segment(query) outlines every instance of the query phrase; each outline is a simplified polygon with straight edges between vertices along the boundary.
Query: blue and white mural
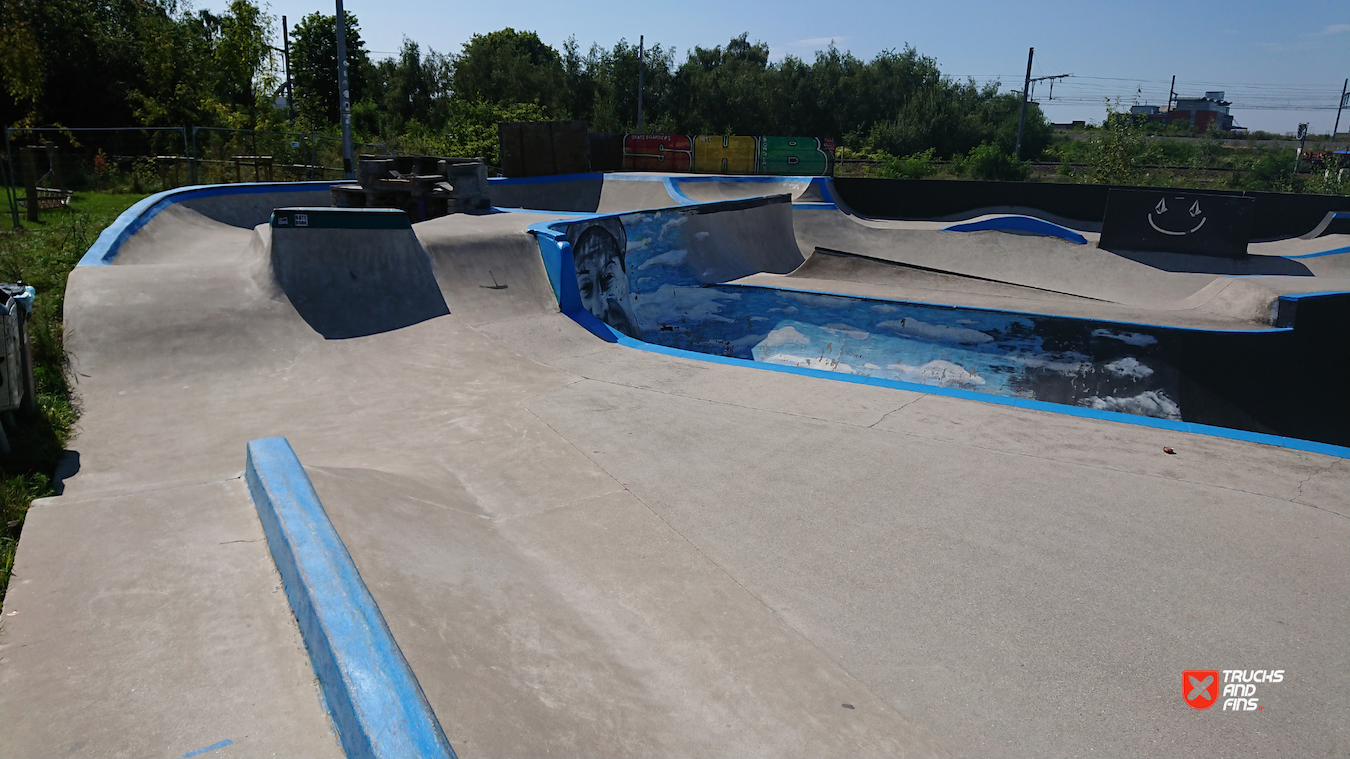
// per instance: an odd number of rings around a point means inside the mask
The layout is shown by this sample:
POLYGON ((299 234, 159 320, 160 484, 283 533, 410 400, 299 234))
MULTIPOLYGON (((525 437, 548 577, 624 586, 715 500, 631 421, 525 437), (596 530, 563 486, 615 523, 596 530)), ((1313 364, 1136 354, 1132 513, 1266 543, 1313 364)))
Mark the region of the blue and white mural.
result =
POLYGON ((581 299, 587 310, 620 332, 646 342, 708 354, 1080 406, 1176 420, 1181 420, 1177 371, 1163 357, 1158 335, 1152 330, 1105 323, 719 283, 757 272, 744 261, 730 261, 702 243, 709 227, 699 221, 697 209, 687 208, 638 213, 572 224, 568 229, 581 299))

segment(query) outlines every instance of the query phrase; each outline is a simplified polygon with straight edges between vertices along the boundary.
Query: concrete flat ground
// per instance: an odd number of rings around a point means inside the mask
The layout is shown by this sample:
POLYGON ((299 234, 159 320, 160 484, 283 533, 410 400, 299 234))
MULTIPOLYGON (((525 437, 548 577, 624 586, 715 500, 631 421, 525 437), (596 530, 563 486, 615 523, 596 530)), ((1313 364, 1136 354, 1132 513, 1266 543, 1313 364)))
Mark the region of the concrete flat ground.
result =
POLYGON ((122 265, 76 269, 67 294, 68 339, 83 407, 77 475, 30 513, 0 637, 0 755, 175 755, 228 738, 235 742, 211 755, 324 755, 337 751, 240 476, 247 440, 285 435, 292 443, 459 756, 952 755, 1343 756, 1350 752, 1350 464, 1344 459, 1231 440, 666 356, 602 342, 558 312, 529 226, 547 215, 452 216, 415 225, 451 314, 372 336, 326 341, 265 281, 266 255, 246 229, 195 222, 190 250, 166 230, 158 247, 148 236, 122 265), (1285 669, 1284 683, 1258 686, 1261 712, 1193 711, 1178 693, 1183 669, 1285 669))

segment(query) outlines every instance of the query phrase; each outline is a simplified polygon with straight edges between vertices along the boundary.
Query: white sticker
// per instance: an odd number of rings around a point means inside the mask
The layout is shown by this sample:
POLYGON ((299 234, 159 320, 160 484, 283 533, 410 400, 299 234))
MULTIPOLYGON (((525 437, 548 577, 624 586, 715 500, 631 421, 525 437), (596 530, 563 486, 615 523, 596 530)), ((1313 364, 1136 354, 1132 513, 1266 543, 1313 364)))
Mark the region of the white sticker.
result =
POLYGON ((308 214, 296 214, 294 218, 295 218, 295 225, 298 227, 308 227, 308 214))

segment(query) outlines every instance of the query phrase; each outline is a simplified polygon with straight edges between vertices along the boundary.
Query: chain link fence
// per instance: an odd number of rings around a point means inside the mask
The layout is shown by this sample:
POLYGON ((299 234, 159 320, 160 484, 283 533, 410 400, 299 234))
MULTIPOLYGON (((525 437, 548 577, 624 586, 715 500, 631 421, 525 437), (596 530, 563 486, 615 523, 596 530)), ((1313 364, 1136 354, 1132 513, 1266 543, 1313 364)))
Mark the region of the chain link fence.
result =
MULTIPOLYGON (((191 132, 191 159, 185 164, 191 174, 193 184, 206 184, 240 182, 320 180, 343 178, 341 138, 314 132, 283 132, 231 129, 208 127, 194 127, 191 132)), ((391 146, 386 144, 353 142, 353 153, 391 154, 391 146)))
MULTIPOLYGON (((0 163, 0 185, 5 190, 0 213, 10 216, 15 227, 26 217, 67 204, 73 191, 153 193, 188 185, 270 181, 334 180, 343 178, 342 138, 316 132, 263 131, 206 127, 116 128, 6 127, 0 163), (28 198, 37 200, 31 209, 28 198)), ((401 152, 395 145, 353 142, 354 153, 396 154, 401 152)))

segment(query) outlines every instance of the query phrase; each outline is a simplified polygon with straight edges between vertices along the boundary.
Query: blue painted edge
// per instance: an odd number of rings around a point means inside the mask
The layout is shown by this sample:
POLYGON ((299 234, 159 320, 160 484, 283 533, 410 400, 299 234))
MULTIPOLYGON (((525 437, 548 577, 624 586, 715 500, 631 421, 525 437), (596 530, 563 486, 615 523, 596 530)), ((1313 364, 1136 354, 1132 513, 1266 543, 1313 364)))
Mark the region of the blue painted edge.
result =
POLYGON ((1284 258, 1293 259, 1306 259, 1350 253, 1350 245, 1342 247, 1313 253, 1296 255, 1284 256, 1284 258))
POLYGON ((561 272, 576 271, 570 248, 563 232, 551 228, 553 222, 532 225, 529 230, 535 234, 561 312, 582 327, 604 341, 648 352, 706 362, 806 376, 829 380, 897 389, 926 394, 944 396, 1078 417, 1111 421, 1166 430, 1251 442, 1350 459, 1350 448, 1294 438, 1180 421, 1176 421, 1020 398, 871 377, 838 373, 707 354, 648 343, 620 333, 587 311, 582 305, 574 277, 563 277, 561 272))
POLYGON ((1047 236, 1058 237, 1077 244, 1086 245, 1088 241, 1084 236, 1075 231, 1061 225, 1025 215, 1002 215, 992 218, 955 224, 943 227, 942 231, 966 232, 977 231, 1018 231, 1047 236))
POLYGON ((683 192, 678 186, 674 178, 666 177, 662 180, 665 188, 669 195, 675 200, 683 205, 697 205, 698 202, 683 192))
POLYGON ((450 759, 456 756, 419 685, 341 539, 334 528, 296 454, 284 437, 251 440, 247 445, 246 481, 323 693, 347 757, 429 757, 450 759))
POLYGON ((211 185, 199 185, 173 189, 152 195, 139 201, 125 211, 103 231, 76 266, 99 266, 110 265, 125 242, 164 209, 176 203, 191 199, 233 194, 249 194, 273 192, 295 192, 313 190, 342 182, 324 181, 276 183, 254 183, 211 185))
MULTIPOLYGON (((909 301, 854 294, 745 283, 725 282, 716 286, 772 290, 812 295, 833 296, 880 303, 898 303, 928 307, 993 313, 1016 317, 1020 316, 1058 319, 1135 328, 1229 334, 1268 334, 1294 331, 1292 327, 1271 327, 1248 330, 1231 330, 1148 323, 1141 323, 1047 313, 1001 309, 996 308, 921 301, 909 301)), ((1315 295, 1326 295, 1339 294, 1328 292, 1315 295)))
POLYGON ((182 755, 183 759, 189 759, 204 753, 233 745, 233 740, 227 739, 211 745, 188 752, 182 755))
POLYGON ((1284 300, 1295 301, 1308 298, 1314 298, 1350 295, 1350 291, 1319 291, 1315 292, 1307 292, 1301 293, 1283 294, 1279 296, 1279 300, 1284 300))

